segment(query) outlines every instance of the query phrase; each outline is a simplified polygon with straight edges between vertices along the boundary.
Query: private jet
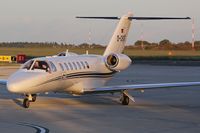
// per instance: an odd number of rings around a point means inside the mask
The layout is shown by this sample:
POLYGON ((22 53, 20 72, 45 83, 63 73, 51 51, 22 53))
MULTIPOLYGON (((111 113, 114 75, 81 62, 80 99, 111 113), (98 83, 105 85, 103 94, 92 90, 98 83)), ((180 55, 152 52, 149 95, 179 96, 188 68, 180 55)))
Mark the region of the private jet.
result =
POLYGON ((157 89, 175 87, 196 86, 200 86, 200 82, 187 82, 167 83, 145 84, 136 84, 113 86, 105 86, 108 81, 117 73, 122 71, 126 69, 130 66, 132 62, 130 58, 126 55, 122 53, 124 49, 126 43, 127 37, 131 24, 132 20, 162 20, 187 19, 191 19, 188 17, 183 18, 163 17, 135 17, 130 13, 129 13, 121 17, 78 17, 76 18, 89 19, 111 19, 120 20, 111 39, 103 55, 96 55, 86 54, 80 55, 73 53, 63 53, 58 56, 44 57, 31 59, 21 66, 21 68, 14 73, 6 80, 0 80, 0 84, 6 85, 7 90, 12 93, 21 94, 24 96, 23 105, 24 108, 29 108, 31 102, 35 102, 38 94, 42 93, 51 92, 68 93, 74 95, 81 95, 101 93, 114 93, 116 92, 121 93, 121 100, 122 105, 128 105, 130 101, 135 101, 133 96, 128 93, 128 90, 136 90, 157 89))

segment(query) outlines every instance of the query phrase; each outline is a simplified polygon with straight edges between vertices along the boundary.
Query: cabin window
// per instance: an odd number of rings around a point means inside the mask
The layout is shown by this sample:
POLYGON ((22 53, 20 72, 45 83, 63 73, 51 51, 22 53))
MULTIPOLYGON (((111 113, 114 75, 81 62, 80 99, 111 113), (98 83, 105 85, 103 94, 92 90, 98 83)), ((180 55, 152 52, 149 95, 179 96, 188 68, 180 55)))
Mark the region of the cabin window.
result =
POLYGON ((66 70, 69 70, 69 68, 67 64, 65 62, 64 64, 66 68, 66 70))
POLYGON ((64 68, 62 64, 60 62, 59 64, 60 66, 62 71, 64 71, 64 68))
POLYGON ((85 61, 85 63, 88 69, 90 68, 90 67, 87 61, 85 61))
POLYGON ((78 62, 76 62, 78 66, 79 69, 82 69, 80 63, 78 62))
POLYGON ((42 61, 36 60, 33 65, 32 68, 32 70, 37 69, 42 70, 46 70, 44 71, 49 72, 50 71, 49 66, 46 61, 42 61))
POLYGON ((75 68, 76 71, 77 69, 77 67, 75 63, 73 61, 72 63, 75 68))
POLYGON ((71 63, 69 61, 68 65, 69 64, 71 70, 73 70, 73 67, 71 63))
POLYGON ((84 69, 86 68, 85 64, 81 61, 81 64, 84 69))
POLYGON ((31 67, 34 61, 32 60, 30 60, 26 62, 22 67, 22 69, 27 69, 28 71, 31 67))
POLYGON ((52 71, 55 72, 57 71, 57 69, 55 65, 50 61, 49 61, 51 68, 52 71))

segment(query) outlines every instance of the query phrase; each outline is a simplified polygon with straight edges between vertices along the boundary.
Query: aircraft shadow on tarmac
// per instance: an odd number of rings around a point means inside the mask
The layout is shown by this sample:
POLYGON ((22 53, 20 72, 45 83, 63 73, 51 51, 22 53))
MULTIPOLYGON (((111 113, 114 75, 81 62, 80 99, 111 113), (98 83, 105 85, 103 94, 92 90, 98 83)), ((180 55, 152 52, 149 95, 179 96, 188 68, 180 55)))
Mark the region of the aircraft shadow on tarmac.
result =
POLYGON ((22 100, 18 99, 12 99, 14 103, 17 103, 15 104, 21 107, 24 108, 23 105, 22 100))
MULTIPOLYGON (((33 104, 38 104, 42 103, 43 104, 47 104, 52 105, 50 104, 64 105, 62 106, 69 105, 76 105, 80 104, 85 105, 91 104, 89 105, 103 105, 122 106, 119 100, 120 95, 118 94, 113 95, 109 94, 99 95, 92 95, 76 96, 72 96, 67 94, 63 94, 57 93, 58 94, 50 93, 48 95, 42 94, 38 96, 38 100, 33 104)), ((175 103, 168 101, 165 102, 165 100, 161 102, 158 102, 152 98, 150 99, 144 97, 140 98, 136 95, 136 103, 132 103, 128 106, 133 106, 136 108, 155 108, 159 107, 166 108, 173 107, 171 108, 190 109, 200 109, 200 105, 196 105, 184 103, 175 103)), ((20 107, 23 108, 23 100, 21 96, 19 95, 9 93, 6 89, 0 86, 0 100, 2 99, 7 100, 11 100, 11 98, 13 102, 20 107)))
MULTIPOLYGON (((51 105, 53 104, 66 106, 64 105, 76 105, 80 104, 85 105, 113 105, 111 106, 120 105, 121 107, 121 104, 119 100, 119 98, 114 97, 107 95, 106 96, 100 95, 84 96, 80 96, 72 97, 74 96, 64 95, 65 94, 57 96, 55 95, 47 95, 39 96, 37 101, 33 104, 36 104, 36 106, 38 101, 38 104, 47 104, 51 105)), ((17 105, 22 108, 24 108, 23 105, 23 99, 19 96, 11 99, 17 105)), ((10 99, 9 97, 5 98, 4 96, 4 99, 10 99)), ((0 99, 2 99, 1 97, 0 99)))
MULTIPOLYGON (((93 105, 97 106, 101 105, 106 106, 122 106, 120 102, 119 103, 119 98, 110 96, 109 95, 105 96, 100 95, 94 96, 80 96, 74 97, 66 95, 67 96, 59 96, 57 97, 53 95, 49 95, 51 96, 40 96, 41 99, 37 99, 39 100, 35 103, 33 104, 41 104, 45 105, 49 104, 50 105, 55 104, 60 106, 64 106, 71 105, 69 106, 84 105, 93 105)), ((171 103, 167 102, 166 104, 163 100, 163 103, 158 102, 154 101, 142 100, 139 98, 136 103, 132 103, 128 106, 131 107, 132 105, 132 107, 140 109, 149 108, 161 108, 165 109, 168 108, 187 109, 200 109, 200 105, 191 105, 184 103, 171 103)), ((22 108, 24 108, 22 104, 23 100, 20 98, 16 98, 12 99, 15 104, 22 108)))
MULTIPOLYGON (((49 104, 57 102, 57 104, 65 104, 72 105, 75 103, 73 102, 69 102, 72 100, 76 101, 79 103, 85 104, 106 105, 118 105, 120 104, 119 99, 114 97, 110 94, 104 95, 92 95, 76 96, 72 96, 67 94, 63 94, 57 93, 58 94, 51 93, 47 95, 43 94, 42 94, 38 96, 38 99, 35 104, 42 102, 45 100, 45 104, 48 104, 49 101, 49 104)), ((5 100, 12 100, 17 105, 21 107, 23 107, 23 97, 19 95, 9 93, 6 89, 5 87, 0 86, 0 99, 5 100)))

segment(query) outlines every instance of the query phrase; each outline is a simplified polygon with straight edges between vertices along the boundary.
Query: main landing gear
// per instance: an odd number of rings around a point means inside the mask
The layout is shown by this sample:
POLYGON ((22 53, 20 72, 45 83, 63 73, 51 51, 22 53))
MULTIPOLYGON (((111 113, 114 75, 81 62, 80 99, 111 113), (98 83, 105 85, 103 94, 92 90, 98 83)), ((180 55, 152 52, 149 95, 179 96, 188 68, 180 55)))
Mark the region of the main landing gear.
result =
POLYGON ((122 95, 120 99, 122 105, 128 105, 130 100, 134 102, 135 102, 134 97, 133 97, 130 95, 128 93, 125 89, 123 92, 122 90, 122 95))
POLYGON ((120 100, 122 105, 128 105, 129 103, 129 97, 124 94, 122 94, 122 96, 120 100))
POLYGON ((23 101, 23 107, 25 108, 29 108, 30 104, 30 102, 35 102, 36 100, 37 95, 35 94, 30 94, 26 95, 26 96, 23 101))

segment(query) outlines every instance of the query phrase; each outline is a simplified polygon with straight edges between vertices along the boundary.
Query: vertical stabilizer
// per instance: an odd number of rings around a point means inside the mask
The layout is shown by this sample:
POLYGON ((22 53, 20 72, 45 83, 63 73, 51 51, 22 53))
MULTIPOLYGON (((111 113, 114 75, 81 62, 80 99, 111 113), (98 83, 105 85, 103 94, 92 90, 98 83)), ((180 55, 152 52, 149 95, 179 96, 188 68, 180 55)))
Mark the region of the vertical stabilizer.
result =
POLYGON ((116 20, 120 19, 120 20, 116 29, 106 49, 104 53, 104 56, 108 55, 112 53, 122 53, 122 52, 124 49, 126 42, 127 38, 131 23, 131 20, 157 20, 188 20, 192 18, 188 17, 133 17, 133 15, 132 13, 128 13, 128 14, 121 17, 122 18, 114 17, 79 17, 79 16, 75 18, 90 19, 103 19, 112 20, 116 20))
POLYGON ((122 53, 122 52, 124 49, 127 38, 131 23, 131 19, 128 18, 133 16, 132 13, 127 13, 129 14, 125 15, 122 17, 121 18, 113 35, 104 53, 104 56, 109 54, 112 53, 122 53))

